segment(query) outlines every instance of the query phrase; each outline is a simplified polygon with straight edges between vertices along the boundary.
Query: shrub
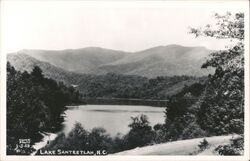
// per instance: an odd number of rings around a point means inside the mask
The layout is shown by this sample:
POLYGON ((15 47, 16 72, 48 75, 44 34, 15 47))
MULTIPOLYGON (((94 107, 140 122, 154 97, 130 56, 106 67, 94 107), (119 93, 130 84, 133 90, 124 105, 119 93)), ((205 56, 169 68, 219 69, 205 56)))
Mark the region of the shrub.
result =
POLYGON ((200 151, 203 151, 209 147, 209 145, 208 141, 204 138, 202 142, 199 142, 201 143, 197 146, 200 148, 200 151))
POLYGON ((214 150, 216 151, 220 154, 218 155, 242 155, 244 150, 244 137, 239 137, 231 139, 231 143, 226 145, 220 145, 214 150))
POLYGON ((187 125, 182 132, 182 134, 181 138, 184 139, 189 139, 202 137, 206 136, 206 132, 202 129, 200 127, 196 122, 192 122, 188 125, 187 125))
POLYGON ((166 132, 165 125, 163 124, 157 124, 153 127, 154 129, 155 134, 154 139, 154 143, 159 144, 159 143, 163 143, 168 141, 168 137, 166 132))

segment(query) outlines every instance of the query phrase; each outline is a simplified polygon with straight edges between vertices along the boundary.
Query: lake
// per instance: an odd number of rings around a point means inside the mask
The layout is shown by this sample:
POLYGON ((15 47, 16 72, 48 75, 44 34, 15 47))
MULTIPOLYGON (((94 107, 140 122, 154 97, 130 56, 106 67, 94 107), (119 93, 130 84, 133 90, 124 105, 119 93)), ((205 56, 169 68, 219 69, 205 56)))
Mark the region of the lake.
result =
POLYGON ((160 107, 144 106, 122 105, 81 105, 79 106, 69 106, 65 113, 64 129, 62 130, 67 134, 73 128, 75 123, 78 122, 82 124, 85 129, 90 130, 95 127, 101 127, 105 128, 110 135, 114 137, 117 133, 126 134, 129 130, 128 125, 132 122, 131 117, 134 117, 143 114, 147 115, 151 126, 153 126, 158 123, 164 123, 164 114, 165 108, 160 107))

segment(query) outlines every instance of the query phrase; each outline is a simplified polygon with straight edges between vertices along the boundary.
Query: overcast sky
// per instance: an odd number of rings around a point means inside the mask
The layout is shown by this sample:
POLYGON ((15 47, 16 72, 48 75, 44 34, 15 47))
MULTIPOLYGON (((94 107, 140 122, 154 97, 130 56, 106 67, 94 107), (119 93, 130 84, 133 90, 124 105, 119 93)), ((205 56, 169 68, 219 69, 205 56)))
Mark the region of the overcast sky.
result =
POLYGON ((91 46, 95 46, 112 49, 128 51, 137 51, 156 46, 172 44, 178 44, 186 46, 204 46, 211 49, 221 49, 225 44, 225 40, 220 40, 204 38, 196 38, 192 35, 188 34, 188 26, 196 27, 203 26, 212 22, 211 16, 216 12, 223 13, 227 11, 238 12, 243 10, 245 3, 235 3, 234 1, 227 3, 220 2, 215 4, 211 4, 195 5, 191 3, 180 3, 176 4, 172 2, 168 4, 166 2, 152 3, 147 2, 127 3, 122 2, 118 3, 112 2, 108 3, 98 2, 98 4, 88 3, 81 1, 75 1, 70 3, 66 2, 43 2, 39 1, 33 2, 29 1, 23 2, 14 1, 16 2, 5 2, 2 9, 2 46, 6 52, 12 52, 23 49, 47 49, 56 50, 74 48, 82 48, 91 46))

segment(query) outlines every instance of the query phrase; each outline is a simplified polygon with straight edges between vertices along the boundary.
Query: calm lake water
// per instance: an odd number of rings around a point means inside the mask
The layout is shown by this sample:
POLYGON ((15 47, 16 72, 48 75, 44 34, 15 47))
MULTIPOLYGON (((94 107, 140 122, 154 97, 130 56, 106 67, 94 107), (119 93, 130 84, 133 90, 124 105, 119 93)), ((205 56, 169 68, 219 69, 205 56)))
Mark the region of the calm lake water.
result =
POLYGON ((129 130, 128 124, 132 123, 131 122, 131 117, 134 117, 143 114, 147 115, 151 126, 152 126, 158 123, 164 123, 164 112, 165 108, 158 107, 144 106, 121 105, 82 105, 78 106, 70 106, 68 110, 65 111, 64 131, 66 134, 73 128, 75 123, 78 122, 82 124, 85 129, 90 130, 95 127, 104 127, 111 136, 115 136, 117 133, 126 134, 129 130))

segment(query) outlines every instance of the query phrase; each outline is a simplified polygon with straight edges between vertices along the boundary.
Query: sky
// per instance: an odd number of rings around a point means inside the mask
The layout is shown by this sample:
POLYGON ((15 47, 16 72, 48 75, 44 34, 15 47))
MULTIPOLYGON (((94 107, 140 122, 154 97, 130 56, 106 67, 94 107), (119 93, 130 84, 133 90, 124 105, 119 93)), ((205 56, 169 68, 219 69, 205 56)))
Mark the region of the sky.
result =
POLYGON ((244 11, 244 7, 245 3, 232 1, 227 3, 223 2, 203 3, 186 2, 181 3, 169 2, 128 2, 93 2, 75 1, 71 2, 63 1, 54 1, 50 2, 46 1, 12 1, 8 2, 4 2, 1 9, 2 21, 2 34, 1 32, 2 47, 5 52, 13 52, 24 49, 39 49, 54 50, 71 49, 89 47, 100 47, 133 52, 147 49, 152 47, 173 44, 177 44, 185 46, 204 46, 210 49, 222 49, 229 42, 225 40, 219 40, 212 38, 197 38, 193 35, 188 33, 190 27, 200 27, 210 23, 214 23, 212 16, 215 13, 224 13, 227 11, 235 12, 244 11))

